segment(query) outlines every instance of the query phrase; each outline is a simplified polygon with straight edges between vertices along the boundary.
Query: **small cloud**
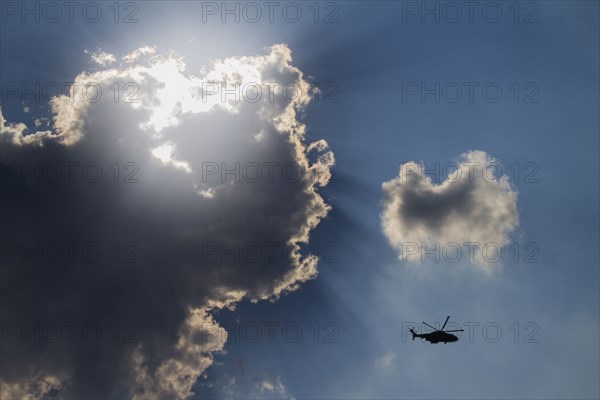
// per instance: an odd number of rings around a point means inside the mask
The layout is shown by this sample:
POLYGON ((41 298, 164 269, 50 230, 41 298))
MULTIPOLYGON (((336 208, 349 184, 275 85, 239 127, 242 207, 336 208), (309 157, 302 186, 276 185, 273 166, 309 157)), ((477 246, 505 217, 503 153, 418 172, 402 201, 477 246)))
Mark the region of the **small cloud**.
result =
POLYGON ((132 63, 137 61, 143 56, 153 55, 157 52, 155 47, 148 46, 144 46, 140 48, 139 48, 132 52, 124 56, 124 57, 121 59, 127 63, 132 63))
POLYGON ((102 50, 103 49, 98 49, 96 52, 92 53, 88 50, 84 50, 84 53, 89 54, 91 54, 91 58, 93 62, 101 66, 106 66, 116 62, 116 57, 113 55, 102 50))
POLYGON ((42 118, 38 118, 34 119, 34 123, 36 127, 37 128, 38 128, 43 125, 48 126, 46 127, 50 126, 50 121, 49 119, 45 117, 40 117, 42 118))
MULTIPOLYGON (((440 185, 435 183, 426 175, 424 165, 411 161, 400 165, 399 176, 382 184, 383 192, 383 211, 381 215, 381 221, 384 233, 401 258, 409 261, 422 260, 422 251, 407 252, 408 243, 428 249, 455 243, 462 246, 466 242, 477 243, 481 246, 492 244, 501 248, 510 243, 510 235, 518 225, 519 219, 517 208, 517 191, 509 182, 508 175, 494 176, 494 169, 489 167, 500 165, 495 159, 483 151, 470 151, 461 155, 461 161, 454 164, 456 168, 440 185)), ((480 248, 474 253, 473 262, 489 271, 490 264, 484 257, 480 248)))
POLYGON ((287 396, 286 388, 282 383, 279 376, 274 382, 268 379, 260 380, 256 382, 256 386, 262 393, 266 392, 273 393, 283 396, 287 396))
POLYGON ((397 355, 396 353, 390 352, 389 352, 376 359, 376 365, 380 367, 388 368, 394 365, 397 355))

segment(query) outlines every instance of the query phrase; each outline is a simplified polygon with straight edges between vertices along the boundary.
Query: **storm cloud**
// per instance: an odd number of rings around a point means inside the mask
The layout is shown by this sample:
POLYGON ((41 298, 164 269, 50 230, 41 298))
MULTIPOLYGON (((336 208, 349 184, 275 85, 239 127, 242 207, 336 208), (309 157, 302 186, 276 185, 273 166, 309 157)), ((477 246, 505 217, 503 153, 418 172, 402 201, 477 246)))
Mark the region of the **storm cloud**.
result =
POLYGON ((1 307, 2 331, 1 398, 32 398, 59 394, 61 398, 107 398, 118 395, 139 398, 187 398, 195 381, 212 362, 214 352, 222 350, 228 334, 214 321, 212 311, 244 301, 274 300, 317 275, 318 256, 301 251, 311 232, 330 209, 316 189, 328 183, 334 158, 325 141, 305 144, 302 116, 314 90, 293 63, 288 46, 278 43, 262 55, 218 59, 197 73, 187 72, 184 60, 175 54, 164 55, 149 45, 123 56, 115 68, 80 73, 69 94, 52 98, 53 128, 36 133, 23 124, 9 122, 0 114, 2 172, 1 211, 2 226, 1 307))

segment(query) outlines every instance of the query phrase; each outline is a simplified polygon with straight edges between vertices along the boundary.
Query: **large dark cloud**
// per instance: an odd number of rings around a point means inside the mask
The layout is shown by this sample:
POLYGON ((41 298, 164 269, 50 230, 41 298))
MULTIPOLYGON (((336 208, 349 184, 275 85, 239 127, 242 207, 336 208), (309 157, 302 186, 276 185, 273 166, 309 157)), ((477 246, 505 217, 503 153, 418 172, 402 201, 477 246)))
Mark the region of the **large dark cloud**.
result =
MULTIPOLYGON (((158 56, 153 49, 145 51, 145 63, 130 55, 119 68, 79 75, 76 80, 81 86, 92 81, 104 89, 100 102, 85 101, 81 92, 53 99, 54 131, 32 133, 23 125, 1 121, 3 177, 1 196, 2 241, 1 296, 2 341, 1 368, 2 398, 38 397, 56 391, 64 398, 107 398, 123 391, 133 398, 185 398, 199 375, 212 363, 212 353, 222 349, 226 334, 212 319, 210 309, 232 306, 240 300, 273 299, 317 275, 318 257, 300 254, 300 245, 329 209, 315 189, 327 183, 333 158, 324 141, 308 145, 303 142, 304 127, 296 116, 310 100, 310 88, 297 68, 291 66, 291 53, 285 45, 276 45, 264 56, 232 58, 216 62, 198 75, 187 74, 181 58, 158 56), (276 88, 272 99, 264 93, 258 102, 222 100, 219 93, 202 98, 202 81, 295 85, 299 93, 285 96, 276 88), (138 91, 134 105, 115 100, 109 86, 133 81, 138 91), (47 176, 19 175, 18 169, 30 169, 36 164, 49 174, 57 164, 64 177, 51 183, 47 176), (82 166, 95 162, 103 174, 97 182, 87 182, 82 176, 82 166), (239 163, 239 180, 219 173, 223 167, 234 169, 239 163), (62 339, 49 340, 54 324, 60 326, 62 339), (93 343, 94 326, 102 328, 103 336, 93 343), (62 255, 51 261, 58 245, 62 255), (256 164, 263 174, 256 180, 256 164), (72 260, 68 255, 68 248, 74 248, 72 260), (28 329, 41 334, 40 341, 28 329), (103 254, 92 261, 99 248, 103 254)), ((94 177, 93 166, 85 177, 94 177)))

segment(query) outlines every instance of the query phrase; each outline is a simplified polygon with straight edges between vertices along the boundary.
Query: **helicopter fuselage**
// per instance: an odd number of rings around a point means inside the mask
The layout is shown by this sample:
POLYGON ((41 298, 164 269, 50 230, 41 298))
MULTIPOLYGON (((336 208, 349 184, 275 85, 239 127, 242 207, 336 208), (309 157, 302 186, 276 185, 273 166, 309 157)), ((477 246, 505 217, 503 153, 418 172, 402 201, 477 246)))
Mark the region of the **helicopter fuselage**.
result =
POLYGON ((415 334, 415 338, 416 337, 422 338, 429 342, 434 344, 441 342, 447 343, 448 342, 454 342, 458 341, 458 337, 452 334, 440 331, 436 331, 431 333, 421 334, 415 334))

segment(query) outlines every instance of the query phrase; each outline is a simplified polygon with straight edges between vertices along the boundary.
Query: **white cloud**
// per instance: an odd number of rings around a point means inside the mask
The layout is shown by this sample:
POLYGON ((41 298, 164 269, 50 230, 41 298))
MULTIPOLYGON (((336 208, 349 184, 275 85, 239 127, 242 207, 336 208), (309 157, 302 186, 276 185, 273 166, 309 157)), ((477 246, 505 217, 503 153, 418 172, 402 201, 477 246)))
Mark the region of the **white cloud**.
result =
POLYGON ((122 60, 126 62, 127 63, 131 63, 135 62, 139 60, 144 56, 151 56, 155 54, 156 52, 156 47, 150 46, 144 46, 140 48, 139 48, 128 54, 122 57, 122 60))
POLYGON ((101 49, 99 49, 95 52, 91 53, 87 50, 84 50, 85 53, 90 55, 93 62, 101 66, 107 66, 115 62, 116 62, 116 57, 112 54, 106 52, 101 49))
POLYGON ((263 379, 259 379, 255 384, 258 389, 259 389, 261 393, 269 393, 274 394, 278 396, 278 398, 292 398, 287 392, 286 388, 281 381, 280 377, 278 377, 274 380, 268 379, 267 378, 263 379))
POLYGON ((376 359, 376 363, 375 361, 376 366, 384 368, 388 368, 392 367, 395 363, 396 358, 398 354, 391 352, 384 354, 380 357, 376 359))
POLYGON ((273 381, 266 379, 260 380, 256 382, 256 386, 260 389, 261 392, 268 392, 275 393, 281 396, 286 396, 287 392, 286 393, 285 387, 281 381, 279 377, 273 381))
MULTIPOLYGON (((13 145, 24 145, 33 144, 41 146, 43 145, 44 140, 53 138, 53 133, 50 131, 44 131, 30 132, 28 127, 23 123, 11 123, 4 119, 1 108, 0 109, 0 136, 10 137, 10 140, 13 145)), ((41 123, 39 125, 35 122, 37 128, 41 123)))
POLYGON ((455 243, 461 246, 469 242, 480 243, 480 248, 472 253, 475 264, 488 270, 491 264, 482 254, 481 248, 487 244, 503 247, 510 243, 510 235, 518 225, 519 221, 517 207, 517 190, 510 184, 508 176, 494 177, 494 166, 500 165, 495 159, 483 151, 470 151, 462 155, 456 169, 448 175, 439 185, 426 175, 422 163, 408 162, 401 165, 399 176, 382 184, 384 196, 381 218, 383 230, 389 242, 398 251, 399 256, 410 261, 422 260, 422 248, 435 249, 436 243, 442 248, 448 244, 455 243), (417 245, 419 250, 409 247, 411 243, 417 245))

